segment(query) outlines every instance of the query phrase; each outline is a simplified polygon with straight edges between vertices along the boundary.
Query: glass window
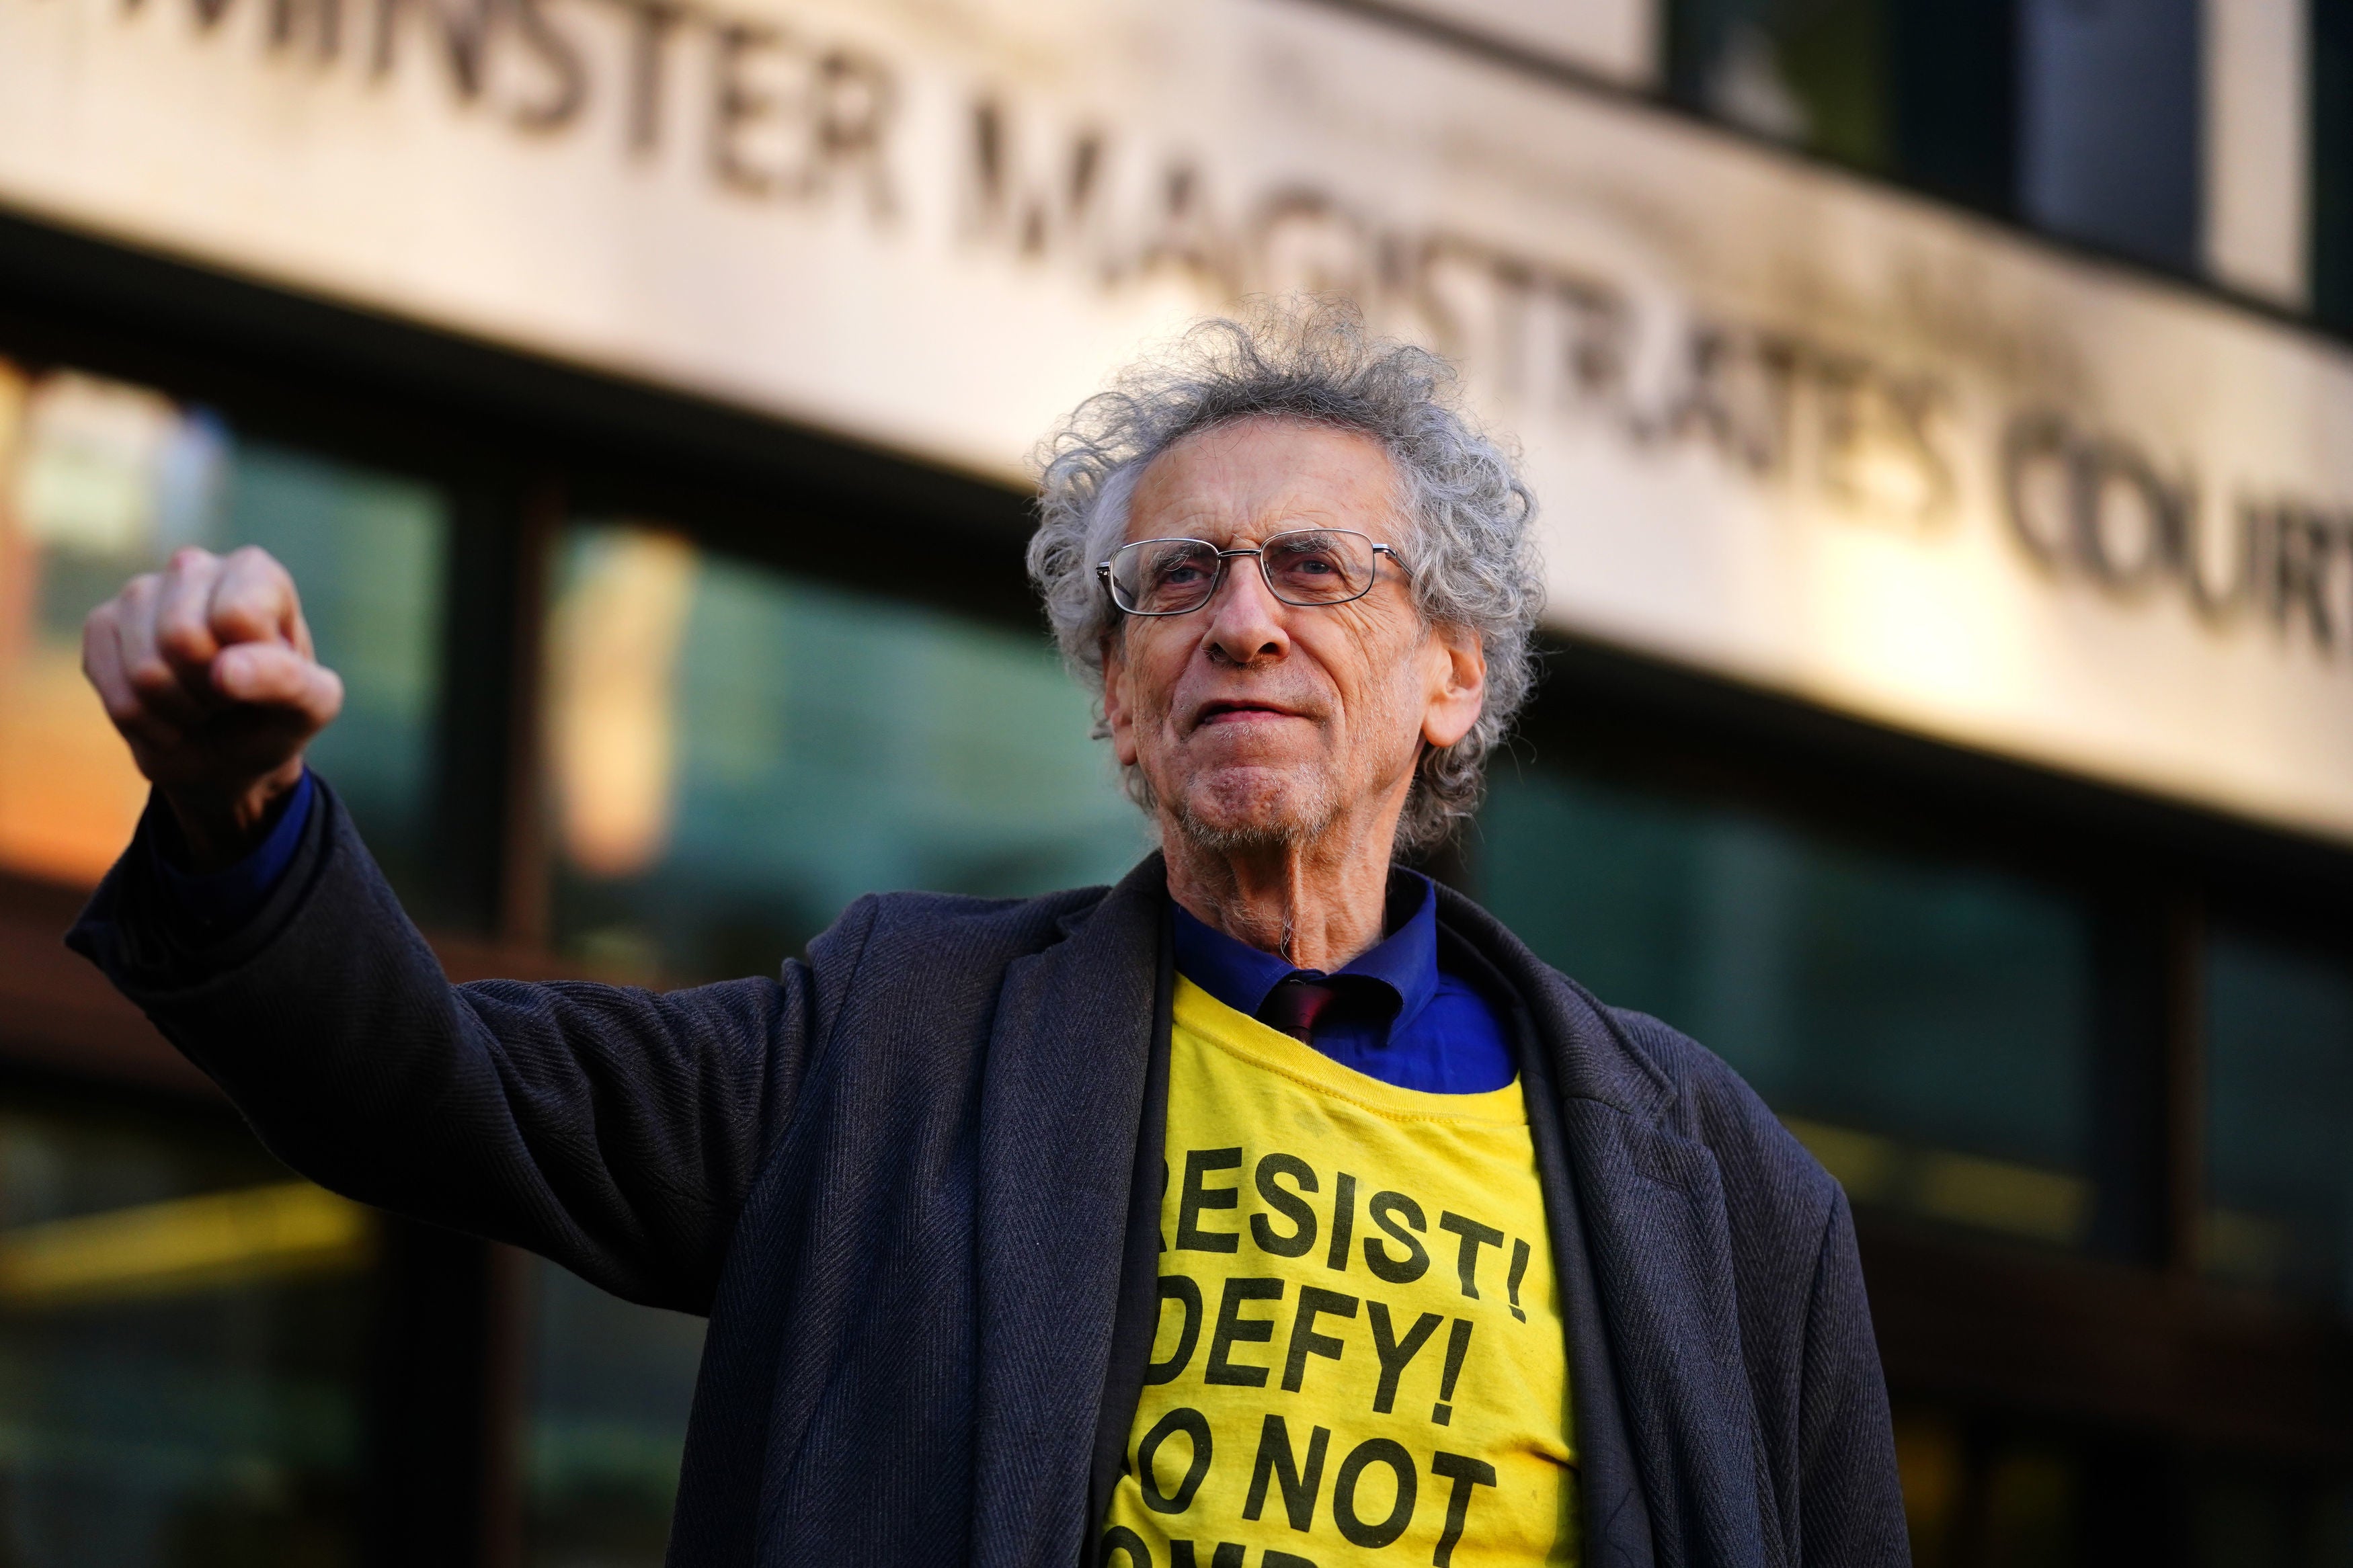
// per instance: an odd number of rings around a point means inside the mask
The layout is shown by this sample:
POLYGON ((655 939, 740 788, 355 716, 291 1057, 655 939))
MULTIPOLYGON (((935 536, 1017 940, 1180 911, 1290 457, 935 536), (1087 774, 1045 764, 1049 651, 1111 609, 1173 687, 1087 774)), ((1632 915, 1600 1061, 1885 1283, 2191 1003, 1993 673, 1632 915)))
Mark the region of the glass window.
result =
POLYGON ((0 359, 0 867, 69 883, 92 882, 121 850, 147 791, 79 671, 80 625, 89 610, 185 543, 220 550, 254 542, 272 552, 296 576, 320 656, 344 679, 346 709, 311 752, 405 893, 425 882, 441 673, 441 604, 450 505, 436 488, 239 436, 216 413, 132 385, 60 369, 32 374, 0 359))
POLYGON ((1504 771, 1496 776, 1473 847, 1481 898, 1540 954, 1614 1004, 1650 1012, 1698 1038, 1736 1068, 1862 1205, 2063 1245, 2083 1242, 2093 1215, 2087 1175, 2092 963, 2088 915, 2073 902, 2032 884, 1974 867, 1896 856, 1827 839, 1764 816, 1637 791, 1563 773, 1504 771))
POLYGON ((2348 1128, 2353 1126, 2353 964, 2341 955, 2297 949, 2226 924, 2214 930, 2207 945, 2207 1205, 2200 1228, 2203 1266, 2216 1279, 2284 1291, 2353 1311, 2353 1152, 2348 1152, 2348 1128))
POLYGON ((1898 1399, 1893 1411, 1894 1444, 1915 1568, 2024 1568, 2114 1561, 2168 1561, 2192 1568, 2343 1568, 2349 1562, 2348 1495, 2339 1478, 2302 1463, 2254 1460, 2216 1450, 2172 1453, 2132 1431, 2045 1425, 2021 1414, 1898 1399))
POLYGON ((2284 1467, 2254 1467, 2242 1460, 2203 1466, 2189 1488, 2186 1560, 2190 1568, 2343 1568, 2353 1562, 2353 1496, 2339 1480, 2324 1481, 2284 1467))
POLYGON ((2317 0, 2308 8, 2310 165, 2306 188, 2311 205, 2309 245, 2313 312, 2321 321, 2341 332, 2353 328, 2353 5, 2345 0, 2317 0))
POLYGON ((1894 1408, 1894 1437, 1913 1562, 1916 1568, 1964 1568, 1997 1563, 2014 1568, 2058 1568, 2082 1560, 2085 1457, 2066 1440, 1933 1405, 1904 1403, 1894 1408))
POLYGON ((662 1563, 704 1326, 702 1319, 633 1305, 603 1292, 554 1265, 535 1261, 536 1323, 526 1475, 526 1558, 533 1568, 656 1568, 662 1563))
POLYGON ((227 1120, 189 1123, 21 1101, 0 1107, 0 1560, 29 1565, 336 1564, 354 1563, 375 1225, 367 1212, 289 1174, 227 1120))
POLYGON ((1114 788, 1107 749, 1091 739, 1087 701, 1040 637, 913 605, 801 582, 646 527, 595 525, 571 529, 563 542, 549 634, 548 733, 556 832, 555 928, 565 950, 628 970, 687 977, 769 971, 867 890, 912 888, 1008 897, 1117 879, 1145 848, 1140 816, 1114 788))
POLYGON ((1808 147, 1866 168, 1882 168, 1889 163, 1885 19, 1882 0, 1677 0, 1670 9, 1670 81, 1679 97, 1713 116, 1771 138, 1808 147))
POLYGON ((1675 0, 1668 8, 1669 81, 1674 96, 1695 110, 1755 132, 1996 211, 2010 207, 2018 177, 2017 28, 2013 6, 1970 0, 1675 0))
POLYGON ((2200 264, 2203 163, 2200 0, 2136 0, 2132 5, 2087 5, 2079 0, 2020 0, 2018 204, 2024 216, 2043 229, 2188 272, 2200 264))
MULTIPOLYGON (((559 945, 611 967, 676 977, 769 971, 862 892, 901 887, 1009 896, 1117 879, 1146 847, 1140 816, 1114 788, 1107 748, 1091 738, 1087 700, 1039 636, 802 580, 700 548, 659 527, 597 523, 568 529, 559 547, 547 647, 547 721, 559 945)), ((540 1568, 660 1562, 702 1337, 702 1321, 620 1302, 554 1266, 540 1265, 527 1490, 528 1558, 540 1568)))

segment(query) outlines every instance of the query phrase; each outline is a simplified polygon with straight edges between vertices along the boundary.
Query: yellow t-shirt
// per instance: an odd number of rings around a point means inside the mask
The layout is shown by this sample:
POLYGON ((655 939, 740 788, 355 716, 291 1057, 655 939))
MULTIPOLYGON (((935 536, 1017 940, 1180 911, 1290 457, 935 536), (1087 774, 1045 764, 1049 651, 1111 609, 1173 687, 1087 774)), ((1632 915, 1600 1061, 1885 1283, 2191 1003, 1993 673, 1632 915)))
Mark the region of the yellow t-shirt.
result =
POLYGON ((1178 979, 1171 1038, 1157 1337, 1106 1529, 1104 1562, 1124 1568, 1324 1568, 1360 1563, 1462 1568, 1575 1562, 1575 1468, 1564 1334, 1534 1152, 1519 1083, 1484 1094, 1435 1094, 1396 1088, 1347 1068, 1178 979))

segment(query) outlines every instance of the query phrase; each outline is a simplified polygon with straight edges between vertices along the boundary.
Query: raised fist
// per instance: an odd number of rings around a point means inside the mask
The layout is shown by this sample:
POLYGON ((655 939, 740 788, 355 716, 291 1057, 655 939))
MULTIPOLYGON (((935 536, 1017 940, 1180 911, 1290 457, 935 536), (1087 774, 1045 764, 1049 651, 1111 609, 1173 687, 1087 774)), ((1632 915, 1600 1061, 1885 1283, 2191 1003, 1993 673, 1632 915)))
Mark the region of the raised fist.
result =
POLYGON ((299 783, 307 743, 340 711, 343 694, 341 679, 316 661, 294 582, 268 552, 250 545, 220 557, 194 547, 178 550, 162 573, 140 575, 88 616, 84 626, 83 668, 140 768, 174 812, 197 870, 216 869, 234 862, 259 838, 274 803, 299 783))

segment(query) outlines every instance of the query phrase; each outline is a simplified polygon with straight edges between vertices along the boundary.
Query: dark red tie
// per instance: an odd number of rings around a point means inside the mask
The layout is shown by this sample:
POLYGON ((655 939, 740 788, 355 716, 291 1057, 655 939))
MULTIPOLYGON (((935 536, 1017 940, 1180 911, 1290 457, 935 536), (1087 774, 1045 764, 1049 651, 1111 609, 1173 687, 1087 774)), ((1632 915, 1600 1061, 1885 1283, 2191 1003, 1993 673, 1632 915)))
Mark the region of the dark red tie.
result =
POLYGON ((1261 1005, 1258 1018, 1277 1029, 1312 1046, 1313 1026, 1338 997, 1338 989, 1330 983, 1296 975, 1279 983, 1261 1005))

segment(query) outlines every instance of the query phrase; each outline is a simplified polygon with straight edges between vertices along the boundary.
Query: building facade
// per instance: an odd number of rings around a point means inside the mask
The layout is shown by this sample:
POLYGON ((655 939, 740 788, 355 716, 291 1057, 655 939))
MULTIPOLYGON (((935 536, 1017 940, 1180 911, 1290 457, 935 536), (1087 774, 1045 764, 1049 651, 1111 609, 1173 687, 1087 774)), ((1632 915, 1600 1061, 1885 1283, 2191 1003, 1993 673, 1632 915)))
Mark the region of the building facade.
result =
POLYGON ((1726 1056, 1849 1190, 1860 1218, 1917 1559, 1926 1568, 2117 1561, 2288 1568, 2353 1562, 2353 5, 2290 0, 0 0, 0 1563, 626 1564, 659 1562, 701 1327, 612 1300, 535 1260, 357 1209, 288 1172, 57 936, 130 833, 145 793, 77 671, 80 616, 179 544, 263 543, 293 569, 348 708, 314 752, 452 973, 677 983, 768 969, 871 888, 1018 894, 1116 877, 1145 846, 1022 585, 1027 453, 1059 414, 1142 346, 1250 295, 1321 289, 1457 358, 1481 417, 1518 441, 1540 501, 1550 594, 1544 687, 1475 826, 1431 864, 1609 1000, 1653 1011, 1726 1056))

